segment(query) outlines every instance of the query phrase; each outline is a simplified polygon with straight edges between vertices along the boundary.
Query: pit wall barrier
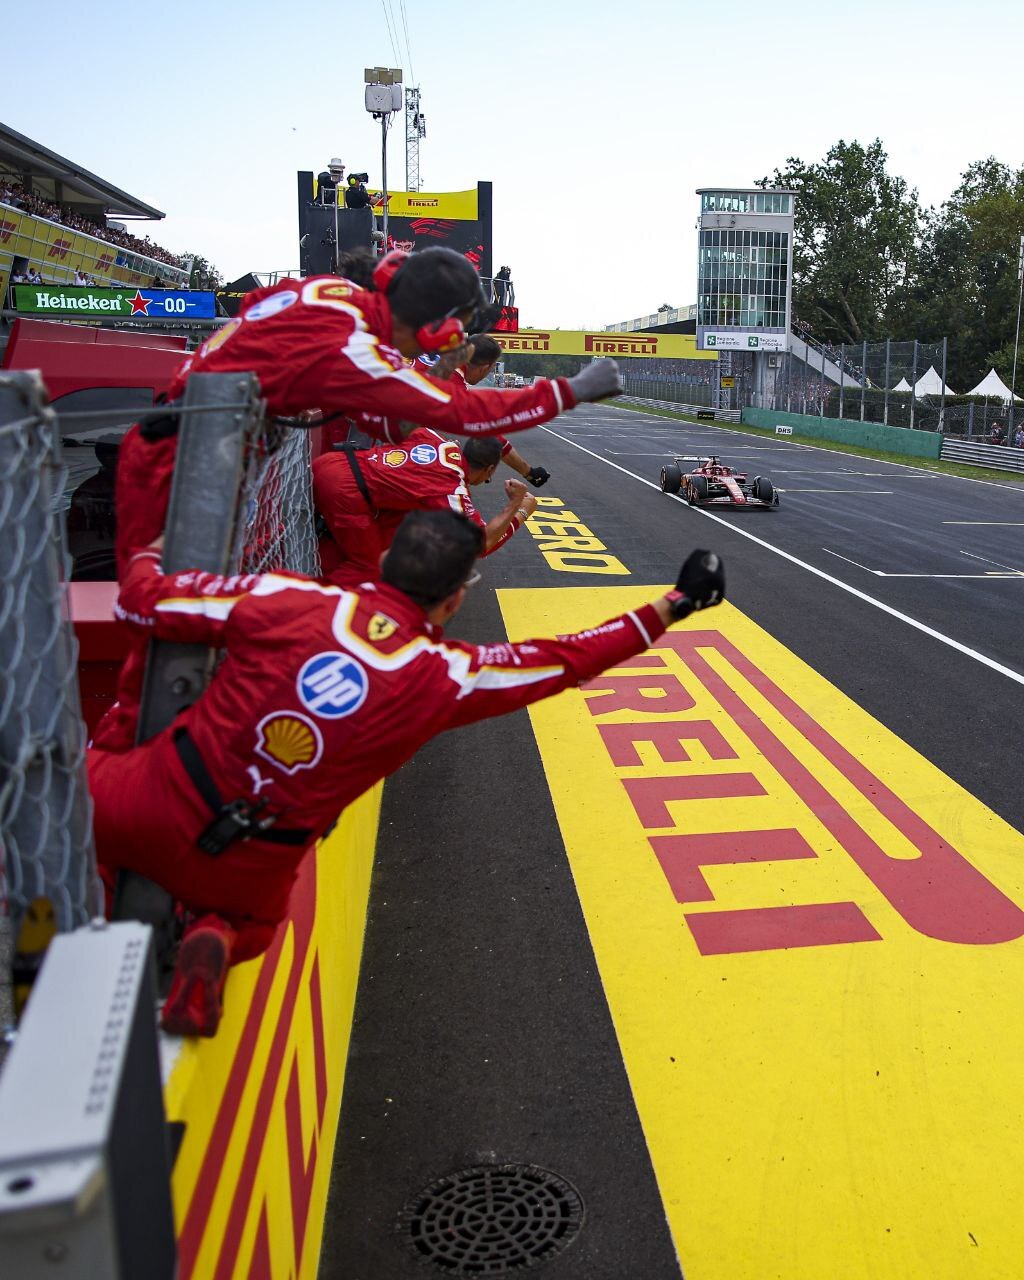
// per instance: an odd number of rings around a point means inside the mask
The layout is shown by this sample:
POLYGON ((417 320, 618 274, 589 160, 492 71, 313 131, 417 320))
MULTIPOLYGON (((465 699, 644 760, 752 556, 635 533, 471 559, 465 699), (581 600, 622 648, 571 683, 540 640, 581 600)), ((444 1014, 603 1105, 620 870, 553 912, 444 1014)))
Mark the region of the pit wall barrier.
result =
POLYGON ((292 897, 290 914, 264 956, 233 968, 226 987, 224 1017, 214 1039, 165 1040, 165 1105, 170 1125, 184 1126, 171 1180, 182 1280, 316 1280, 364 932, 367 902, 383 784, 379 784, 347 809, 336 827, 305 860, 292 897))
POLYGON ((941 433, 863 422, 806 415, 751 407, 743 409, 741 419, 742 424, 770 430, 780 425, 790 427, 798 435, 908 456, 939 459, 943 439, 941 433))
MULTIPOLYGON (((216 1036, 210 1040, 161 1037, 165 1108, 176 1151, 171 1183, 179 1254, 179 1280, 316 1280, 358 977, 383 784, 379 784, 346 809, 336 827, 305 860, 291 898, 290 912, 264 956, 232 968, 225 990, 224 1015, 216 1036)), ((111 702, 124 646, 123 630, 111 617, 116 583, 72 583, 69 597, 80 650, 79 673, 90 731, 111 702)))

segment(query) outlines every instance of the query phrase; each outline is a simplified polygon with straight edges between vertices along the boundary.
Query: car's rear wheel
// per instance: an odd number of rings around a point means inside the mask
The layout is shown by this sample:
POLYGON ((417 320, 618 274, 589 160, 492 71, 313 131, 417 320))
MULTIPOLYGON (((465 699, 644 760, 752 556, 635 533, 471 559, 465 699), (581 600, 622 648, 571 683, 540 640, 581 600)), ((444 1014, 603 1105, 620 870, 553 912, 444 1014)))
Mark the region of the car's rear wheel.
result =
POLYGON ((775 500, 775 492, 774 487, 770 480, 762 477, 755 477, 752 488, 754 497, 760 501, 765 503, 772 504, 775 500))
POLYGON ((681 486, 681 471, 677 464, 667 464, 661 468, 660 481, 660 487, 663 492, 671 494, 677 494, 681 486))
POLYGON ((708 482, 705 476, 691 476, 688 482, 687 496, 689 503, 694 504, 706 500, 708 496, 708 482))

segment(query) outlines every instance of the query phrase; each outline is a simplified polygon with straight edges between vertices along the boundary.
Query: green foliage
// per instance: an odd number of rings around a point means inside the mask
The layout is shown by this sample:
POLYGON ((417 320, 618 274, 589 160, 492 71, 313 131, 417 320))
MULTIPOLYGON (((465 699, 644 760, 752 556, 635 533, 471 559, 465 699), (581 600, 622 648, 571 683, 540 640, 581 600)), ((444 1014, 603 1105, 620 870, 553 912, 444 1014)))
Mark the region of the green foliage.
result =
MULTIPOLYGON (((793 312, 819 338, 836 344, 917 338, 927 344, 949 337, 947 383, 962 390, 974 386, 993 366, 1008 385, 1012 379, 1019 285, 1017 267, 1020 238, 1024 231, 1024 167, 1014 170, 991 156, 969 166, 952 195, 937 209, 920 210, 915 192, 887 171, 887 157, 879 139, 868 146, 839 140, 820 163, 807 164, 795 157, 758 185, 784 185, 797 191, 794 255, 793 312)), ((1018 380, 1022 381, 1021 356, 1018 352, 1018 380)))
POLYGON ((915 266, 922 217, 915 190, 908 190, 905 180, 887 173, 887 155, 879 139, 869 145, 841 140, 832 146, 823 161, 810 164, 793 157, 770 178, 761 178, 759 185, 785 187, 797 192, 794 244, 793 311, 821 339, 837 344, 879 340, 888 333, 892 314, 897 312, 915 266))
POLYGON ((212 290, 222 287, 224 283, 223 275, 214 265, 200 255, 184 254, 183 261, 187 262, 191 257, 190 282, 190 289, 212 290))
POLYGON ((926 341, 946 332, 950 337, 949 381, 955 386, 973 386, 992 366, 1010 384, 1018 297, 1017 261, 1020 237, 1024 232, 1024 168, 1014 171, 991 157, 969 166, 952 196, 937 210, 929 210, 921 256, 921 266, 902 319, 904 324, 926 341))

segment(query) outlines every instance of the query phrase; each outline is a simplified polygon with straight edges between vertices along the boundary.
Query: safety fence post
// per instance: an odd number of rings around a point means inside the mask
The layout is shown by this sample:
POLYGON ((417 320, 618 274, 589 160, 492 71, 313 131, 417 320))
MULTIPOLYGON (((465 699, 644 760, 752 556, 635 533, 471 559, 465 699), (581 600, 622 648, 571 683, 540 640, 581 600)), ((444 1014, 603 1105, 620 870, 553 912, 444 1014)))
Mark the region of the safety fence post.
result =
MULTIPOLYGON (((231 573, 237 552, 240 497, 247 456, 263 415, 257 378, 252 373, 196 374, 189 378, 181 407, 178 447, 161 559, 165 573, 195 569, 222 574, 231 573)), ((216 651, 200 644, 178 644, 155 640, 150 643, 140 708, 137 742, 146 741, 167 726, 181 710, 192 704, 204 689, 212 672, 216 651)), ((138 919, 154 926, 158 966, 165 969, 173 943, 174 901, 164 889, 136 872, 122 872, 118 878, 114 909, 115 919, 138 919)))

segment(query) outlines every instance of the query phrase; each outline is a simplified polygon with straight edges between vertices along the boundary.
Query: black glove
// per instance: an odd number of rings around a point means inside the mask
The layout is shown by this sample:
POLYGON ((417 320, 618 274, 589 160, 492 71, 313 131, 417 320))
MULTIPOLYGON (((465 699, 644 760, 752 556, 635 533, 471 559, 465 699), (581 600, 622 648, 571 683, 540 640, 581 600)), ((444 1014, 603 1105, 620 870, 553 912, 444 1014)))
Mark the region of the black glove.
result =
POLYGON ((541 487, 547 482, 550 477, 550 473, 544 468, 539 466, 535 466, 530 468, 526 476, 529 483, 535 487, 541 487))
POLYGON ((591 402, 622 394, 624 389, 616 362, 610 359, 598 359, 567 380, 577 403, 591 402))
POLYGON ((682 593, 682 598, 674 601, 671 607, 673 616, 676 620, 686 617, 692 611, 719 604, 725 597, 725 582, 724 567, 720 558, 713 552, 701 549, 692 552, 682 565, 676 585, 676 590, 682 593))

